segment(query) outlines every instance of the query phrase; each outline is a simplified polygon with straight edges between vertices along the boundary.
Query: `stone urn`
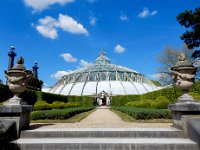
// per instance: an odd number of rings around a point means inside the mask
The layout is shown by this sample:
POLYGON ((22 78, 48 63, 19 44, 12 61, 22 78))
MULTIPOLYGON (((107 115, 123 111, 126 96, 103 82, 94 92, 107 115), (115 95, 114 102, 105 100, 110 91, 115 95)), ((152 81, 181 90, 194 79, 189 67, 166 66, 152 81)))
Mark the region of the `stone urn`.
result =
POLYGON ((23 64, 24 64, 24 60, 21 56, 17 61, 17 63, 14 67, 7 71, 5 71, 5 75, 7 80, 7 84, 11 92, 13 92, 14 96, 14 97, 9 100, 10 101, 3 103, 6 105, 21 105, 22 100, 21 99, 19 96, 20 93, 24 92, 25 89, 27 84, 30 79, 32 75, 31 71, 27 70, 26 69, 23 64))
POLYGON ((172 111, 173 119, 173 123, 174 127, 181 129, 186 129, 187 119, 193 116, 198 115, 200 114, 200 103, 195 101, 192 96, 191 97, 188 93, 189 89, 193 86, 194 81, 197 68, 192 65, 194 64, 189 63, 186 58, 184 54, 181 54, 179 57, 178 61, 174 66, 170 68, 169 72, 173 75, 174 81, 175 86, 183 91, 183 95, 178 98, 176 103, 175 104, 171 104, 167 107, 172 111))
POLYGON ((182 53, 179 57, 179 59, 177 63, 172 67, 170 68, 170 72, 173 76, 174 80, 174 83, 176 87, 182 90, 183 94, 182 96, 178 98, 178 102, 189 102, 193 101, 193 99, 188 93, 189 89, 192 88, 194 81, 197 68, 192 65, 192 64, 187 61, 185 55, 182 53))

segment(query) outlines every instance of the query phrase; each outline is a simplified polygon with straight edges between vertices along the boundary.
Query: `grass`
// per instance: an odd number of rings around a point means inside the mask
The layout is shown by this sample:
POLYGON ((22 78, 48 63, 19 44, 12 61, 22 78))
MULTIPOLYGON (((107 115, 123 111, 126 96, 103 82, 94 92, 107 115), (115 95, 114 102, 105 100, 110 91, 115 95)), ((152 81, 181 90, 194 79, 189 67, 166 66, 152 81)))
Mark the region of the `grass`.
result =
POLYGON ((62 120, 52 120, 48 119, 44 120, 31 120, 31 123, 75 123, 79 122, 86 117, 96 110, 97 109, 93 109, 93 110, 81 113, 74 116, 70 118, 62 120))
POLYGON ((120 111, 114 110, 115 109, 110 109, 110 110, 119 116, 122 120, 126 122, 141 123, 172 123, 172 120, 170 119, 157 119, 143 120, 137 120, 126 114, 120 111))

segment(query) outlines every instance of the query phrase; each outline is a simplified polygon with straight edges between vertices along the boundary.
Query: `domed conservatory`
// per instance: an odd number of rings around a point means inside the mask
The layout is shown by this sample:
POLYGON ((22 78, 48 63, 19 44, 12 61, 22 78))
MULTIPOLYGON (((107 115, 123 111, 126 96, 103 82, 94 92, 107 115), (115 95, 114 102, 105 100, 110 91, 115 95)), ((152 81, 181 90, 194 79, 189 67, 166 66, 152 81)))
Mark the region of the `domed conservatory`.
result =
POLYGON ((101 52, 99 57, 96 59, 95 63, 85 67, 75 70, 68 74, 62 77, 48 92, 50 93, 66 95, 74 95, 79 96, 86 95, 96 97, 106 96, 109 97, 117 95, 141 94, 153 91, 160 89, 149 80, 147 79, 143 75, 131 69, 121 66, 116 65, 111 63, 109 59, 106 57, 105 52, 101 52))

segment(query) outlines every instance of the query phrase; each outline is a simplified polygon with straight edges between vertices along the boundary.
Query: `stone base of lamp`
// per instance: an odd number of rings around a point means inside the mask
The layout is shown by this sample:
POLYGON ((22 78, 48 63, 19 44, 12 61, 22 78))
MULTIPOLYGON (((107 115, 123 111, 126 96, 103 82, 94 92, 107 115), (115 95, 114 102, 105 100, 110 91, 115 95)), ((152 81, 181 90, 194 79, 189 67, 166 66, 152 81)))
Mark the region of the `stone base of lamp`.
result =
POLYGON ((183 129, 184 124, 185 122, 185 118, 192 117, 198 115, 200 115, 200 103, 198 102, 193 101, 195 100, 189 101, 191 100, 186 100, 186 97, 180 97, 180 99, 178 99, 178 102, 174 104, 170 104, 168 107, 172 112, 173 118, 173 126, 179 129, 183 129), (180 102, 182 98, 183 101, 183 98, 185 102, 180 102))
POLYGON ((4 106, 0 106, 0 120, 11 120, 15 121, 16 125, 17 135, 18 138, 20 135, 20 131, 23 130, 23 129, 28 127, 30 123, 30 113, 33 109, 33 106, 29 105, 2 105, 4 106))

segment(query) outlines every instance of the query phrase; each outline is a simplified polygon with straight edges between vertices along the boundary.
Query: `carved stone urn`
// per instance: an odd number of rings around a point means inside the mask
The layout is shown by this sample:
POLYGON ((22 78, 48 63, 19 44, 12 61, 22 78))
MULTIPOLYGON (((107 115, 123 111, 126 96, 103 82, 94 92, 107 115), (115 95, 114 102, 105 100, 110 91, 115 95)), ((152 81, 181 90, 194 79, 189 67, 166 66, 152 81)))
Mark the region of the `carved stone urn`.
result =
POLYGON ((22 101, 18 94, 22 93, 25 90, 26 86, 32 75, 31 71, 27 70, 26 69, 23 64, 24 64, 24 60, 21 56, 17 61, 17 63, 14 67, 7 71, 5 71, 5 75, 7 80, 7 84, 10 90, 14 93, 14 97, 9 100, 10 101, 3 103, 6 105, 21 105, 22 101))
POLYGON ((173 123, 174 127, 176 127, 180 129, 185 129, 186 123, 188 118, 192 117, 190 116, 199 115, 200 113, 200 103, 195 101, 192 96, 191 97, 188 93, 189 90, 192 86, 194 82, 196 72, 197 68, 187 61, 185 55, 183 54, 182 53, 179 57, 178 62, 172 67, 171 67, 169 71, 173 75, 174 81, 175 86, 182 90, 183 91, 183 95, 178 98, 176 103, 175 104, 171 104, 167 107, 172 111, 173 119, 173 123))
POLYGON ((179 59, 177 63, 172 67, 170 69, 170 73, 173 75, 174 81, 175 86, 183 91, 183 95, 182 96, 178 98, 178 102, 190 102, 194 101, 192 97, 188 94, 189 89, 192 88, 194 81, 197 68, 192 65, 192 64, 187 61, 185 55, 182 53, 179 57, 179 59))

